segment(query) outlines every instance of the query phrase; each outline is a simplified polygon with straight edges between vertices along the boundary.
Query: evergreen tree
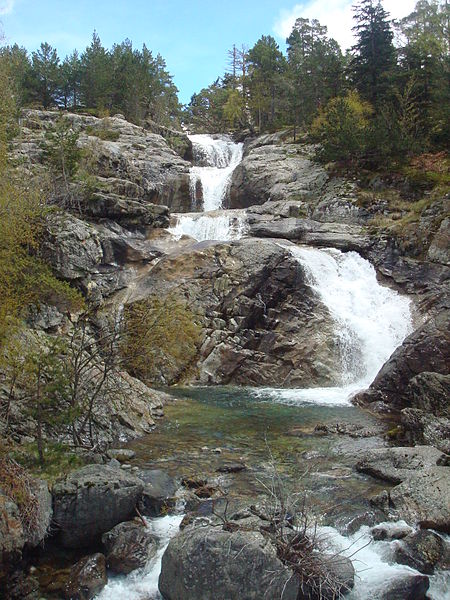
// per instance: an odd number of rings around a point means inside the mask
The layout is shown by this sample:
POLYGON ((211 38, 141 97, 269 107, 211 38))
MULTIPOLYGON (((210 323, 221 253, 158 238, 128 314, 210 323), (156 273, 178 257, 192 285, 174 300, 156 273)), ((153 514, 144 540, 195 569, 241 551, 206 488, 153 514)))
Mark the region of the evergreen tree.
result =
POLYGON ((32 62, 34 86, 35 98, 42 104, 44 108, 48 108, 57 102, 58 89, 60 81, 59 60, 56 50, 46 42, 41 44, 38 51, 32 53, 32 62))
POLYGON ((276 119, 279 115, 286 91, 286 83, 282 76, 285 74, 287 65, 286 60, 274 38, 270 36, 262 36, 248 54, 250 105, 254 119, 257 123, 259 131, 275 124, 276 119))
POLYGON ((388 18, 388 14, 383 8, 380 1, 372 0, 361 0, 354 8, 354 17, 356 24, 353 28, 357 38, 357 43, 352 49, 354 56, 350 65, 353 81, 361 96, 376 105, 386 100, 395 63, 395 50, 393 44, 393 33, 388 18))
POLYGON ((296 20, 291 36, 287 37, 290 88, 289 89, 289 100, 294 124, 309 124, 321 106, 340 92, 343 86, 343 80, 344 60, 338 43, 333 39, 327 38, 327 28, 320 25, 319 21, 300 18, 296 20))
POLYGON ((81 62, 77 51, 75 50, 71 55, 66 57, 60 68, 61 94, 61 98, 60 100, 66 110, 69 108, 76 109, 79 105, 80 101, 81 75, 82 77, 81 62))
POLYGON ((400 83, 403 89, 413 84, 412 94, 420 117, 420 125, 424 136, 428 131, 436 141, 444 142, 448 140, 450 115, 450 89, 449 82, 450 70, 448 26, 450 14, 450 8, 446 2, 439 2, 435 0, 420 0, 411 14, 400 21, 398 28, 402 42, 399 52, 401 69, 400 78, 400 83))
POLYGON ((82 71, 81 88, 81 95, 84 106, 102 110, 109 109, 111 104, 112 78, 112 68, 111 59, 109 54, 102 45, 98 34, 94 31, 91 44, 81 56, 81 67, 82 71))

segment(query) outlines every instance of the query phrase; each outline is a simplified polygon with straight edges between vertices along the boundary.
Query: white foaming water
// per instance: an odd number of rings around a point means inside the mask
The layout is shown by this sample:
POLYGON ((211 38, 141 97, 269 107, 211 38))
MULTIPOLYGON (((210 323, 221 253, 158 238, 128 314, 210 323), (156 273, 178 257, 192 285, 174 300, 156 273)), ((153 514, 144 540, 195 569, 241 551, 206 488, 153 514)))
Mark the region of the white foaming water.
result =
POLYGON ((129 575, 120 577, 112 578, 100 594, 96 596, 96 600, 163 600, 158 589, 158 581, 161 569, 161 561, 165 550, 170 540, 178 531, 183 515, 173 515, 154 519, 148 522, 149 531, 159 539, 159 547, 156 556, 151 560, 147 566, 141 569, 134 571, 129 575))
MULTIPOLYGON (((394 560, 394 551, 399 542, 379 541, 374 541, 367 526, 363 526, 357 533, 347 537, 342 535, 335 529, 331 527, 319 527, 319 536, 327 541, 325 551, 329 552, 334 550, 351 559, 356 572, 354 589, 345 598, 349 600, 378 600, 394 581, 408 575, 421 575, 417 571, 407 566, 398 564, 394 560)), ((438 571, 434 576, 430 576, 430 588, 426 596, 433 600, 448 600, 448 591, 450 583, 450 571, 438 571)), ((383 523, 387 528, 397 525, 405 525, 403 521, 396 523, 383 523)), ((445 540, 448 544, 448 536, 444 536, 445 540)))
POLYGON ((336 335, 340 348, 342 381, 340 386, 321 388, 297 389, 260 389, 255 394, 269 396, 277 401, 290 404, 309 402, 327 405, 346 405, 353 394, 368 387, 384 363, 412 330, 410 307, 409 300, 386 287, 381 286, 377 281, 374 267, 357 253, 353 252, 343 253, 335 249, 320 250, 304 247, 287 246, 292 254, 301 264, 305 271, 309 285, 315 290, 334 318, 336 335))
POLYGON ((215 214, 189 213, 175 215, 177 220, 175 225, 167 230, 171 233, 179 240, 183 235, 187 235, 199 241, 212 240, 227 241, 240 239, 244 234, 246 230, 246 223, 244 211, 229 211, 215 214))
POLYGON ((193 142, 194 160, 202 165, 192 167, 190 173, 190 184, 191 196, 194 206, 196 196, 197 184, 201 184, 203 200, 203 211, 210 211, 220 209, 226 196, 231 180, 232 173, 236 167, 242 160, 243 144, 234 142, 227 136, 214 137, 204 134, 199 135, 190 135, 189 139, 193 142))

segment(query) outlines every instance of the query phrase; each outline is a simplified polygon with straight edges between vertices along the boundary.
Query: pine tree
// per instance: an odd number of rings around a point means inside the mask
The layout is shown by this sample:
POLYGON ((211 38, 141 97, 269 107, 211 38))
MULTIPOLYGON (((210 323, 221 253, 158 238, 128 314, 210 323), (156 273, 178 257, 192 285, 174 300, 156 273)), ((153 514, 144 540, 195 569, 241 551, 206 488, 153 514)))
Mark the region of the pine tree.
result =
POLYGON ((42 104, 44 108, 48 108, 56 103, 59 84, 59 59, 56 51, 52 46, 45 42, 40 44, 40 49, 32 54, 32 61, 35 95, 36 99, 42 104))
POLYGON ((333 39, 327 37, 327 28, 320 25, 319 21, 300 18, 295 22, 291 35, 287 38, 290 87, 289 92, 289 101, 294 125, 300 124, 305 125, 310 123, 319 108, 341 91, 343 83, 343 57, 338 43, 333 39))
POLYGON ((376 105, 383 102, 388 95, 390 80, 395 64, 395 50, 393 44, 393 34, 387 13, 383 8, 380 1, 370 0, 362 0, 354 8, 354 17, 356 24, 353 28, 358 41, 352 49, 354 56, 350 65, 354 83, 363 98, 376 105))
POLYGON ((81 56, 82 79, 81 88, 81 92, 83 103, 86 107, 101 109, 99 110, 109 109, 111 104, 112 72, 110 55, 102 45, 98 34, 94 31, 91 44, 81 56))
POLYGON ((282 76, 286 71, 286 60, 274 38, 270 36, 262 36, 248 54, 250 104, 254 119, 257 123, 260 131, 275 123, 276 116, 286 90, 286 86, 282 76))

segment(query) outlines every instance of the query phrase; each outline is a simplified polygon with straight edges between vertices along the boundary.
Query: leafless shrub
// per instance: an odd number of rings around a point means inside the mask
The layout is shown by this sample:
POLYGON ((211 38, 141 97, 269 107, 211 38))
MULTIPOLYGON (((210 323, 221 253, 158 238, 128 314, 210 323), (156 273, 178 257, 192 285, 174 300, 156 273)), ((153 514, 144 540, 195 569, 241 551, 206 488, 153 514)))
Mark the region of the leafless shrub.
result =
POLYGON ((3 493, 8 497, 17 505, 25 537, 32 537, 34 532, 39 528, 39 503, 36 494, 35 483, 26 470, 12 459, 5 457, 0 457, 0 487, 3 493))

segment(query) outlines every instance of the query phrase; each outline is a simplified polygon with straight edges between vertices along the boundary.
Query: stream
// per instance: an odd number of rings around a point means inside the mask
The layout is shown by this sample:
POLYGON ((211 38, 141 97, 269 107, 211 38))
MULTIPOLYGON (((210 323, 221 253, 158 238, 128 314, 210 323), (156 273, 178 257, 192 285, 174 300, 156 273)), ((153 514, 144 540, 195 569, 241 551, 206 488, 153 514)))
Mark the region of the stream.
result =
MULTIPOLYGON (((300 481, 313 511, 319 519, 337 505, 355 507, 389 485, 354 472, 355 456, 364 448, 383 445, 382 434, 389 427, 350 404, 350 397, 358 391, 367 388, 383 364, 412 329, 409 300, 378 283, 375 270, 371 264, 354 252, 343 253, 334 249, 317 250, 288 243, 286 247, 305 270, 308 282, 332 314, 341 359, 339 386, 326 388, 294 389, 220 387, 210 388, 171 388, 170 393, 179 399, 165 406, 165 417, 154 433, 128 445, 137 453, 132 465, 148 469, 160 468, 177 477, 201 476, 236 498, 253 500, 263 493, 261 483, 269 476, 274 463, 289 489, 297 490, 300 481), (335 430, 337 423, 344 424, 353 431, 370 431, 369 437, 339 435, 335 430), (232 474, 217 472, 225 463, 245 463, 246 469, 232 474), (333 432, 328 435, 318 435, 318 428, 326 426, 333 432)), ((239 239, 246 234, 245 210, 224 210, 232 173, 241 160, 243 147, 225 136, 190 135, 194 148, 195 165, 191 171, 191 193, 193 207, 201 189, 203 212, 174 215, 170 231, 176 240, 186 235, 199 241, 210 240, 230 241, 239 239)), ((379 597, 391 579, 417 572, 392 560, 392 545, 385 542, 370 542, 369 528, 364 526, 348 537, 342 535, 325 521, 320 525, 337 549, 352 557, 357 574, 355 588, 346 598, 362 600, 379 597)), ((150 520, 149 525, 160 541, 159 554, 144 568, 124 577, 112 578, 96 600, 155 600, 160 598, 157 585, 162 555, 171 537, 175 534, 182 519, 183 503, 181 498, 175 514, 150 520)), ((442 573, 430 578, 429 598, 444 600, 448 583, 442 573)))

